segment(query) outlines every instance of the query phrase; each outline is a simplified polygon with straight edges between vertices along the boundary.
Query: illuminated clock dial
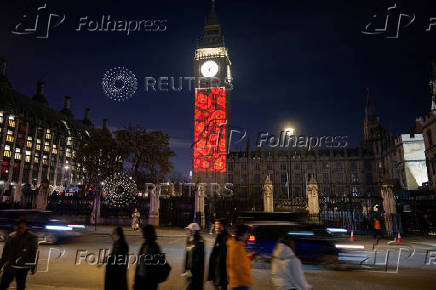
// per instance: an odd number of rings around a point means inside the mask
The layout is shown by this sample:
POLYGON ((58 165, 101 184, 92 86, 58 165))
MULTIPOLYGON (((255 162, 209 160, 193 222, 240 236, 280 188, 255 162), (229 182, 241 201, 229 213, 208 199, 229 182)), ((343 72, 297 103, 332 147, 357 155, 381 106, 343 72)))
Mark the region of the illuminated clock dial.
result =
POLYGON ((218 65, 215 61, 211 60, 207 60, 209 61, 204 62, 201 67, 201 72, 204 77, 213 77, 218 73, 218 69, 219 69, 218 65))

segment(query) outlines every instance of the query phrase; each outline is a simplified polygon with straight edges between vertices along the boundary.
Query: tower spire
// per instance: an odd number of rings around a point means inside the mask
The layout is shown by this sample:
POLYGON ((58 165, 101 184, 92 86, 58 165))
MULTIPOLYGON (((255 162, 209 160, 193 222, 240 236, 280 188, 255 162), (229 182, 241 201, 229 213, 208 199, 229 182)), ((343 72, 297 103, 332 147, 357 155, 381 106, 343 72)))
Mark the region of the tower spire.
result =
POLYGON ((207 47, 208 48, 220 47, 224 47, 224 38, 222 32, 221 26, 215 10, 215 0, 212 0, 209 13, 205 20, 204 30, 202 39, 198 41, 197 46, 199 48, 207 47))
POLYGON ((212 0, 210 11, 208 16, 206 20, 206 26, 215 25, 219 25, 218 17, 217 17, 215 9, 215 0, 212 0))
POLYGON ((432 95, 432 100, 431 111, 436 110, 436 63, 434 60, 432 63, 432 79, 430 82, 431 91, 432 95))
POLYGON ((370 94, 370 90, 368 87, 367 90, 366 104, 365 111, 365 119, 368 120, 375 120, 377 116, 376 115, 375 107, 371 99, 370 94))

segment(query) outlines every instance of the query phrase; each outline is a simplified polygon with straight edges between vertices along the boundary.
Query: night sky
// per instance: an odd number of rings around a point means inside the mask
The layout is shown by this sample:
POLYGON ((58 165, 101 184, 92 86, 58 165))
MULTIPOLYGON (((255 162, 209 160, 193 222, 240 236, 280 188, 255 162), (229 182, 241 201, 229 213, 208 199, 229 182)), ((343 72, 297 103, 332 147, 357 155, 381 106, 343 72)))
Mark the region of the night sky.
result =
MULTIPOLYGON (((269 131, 278 135, 283 127, 295 127, 298 135, 347 135, 354 145, 363 138, 363 123, 366 88, 370 88, 370 92, 383 125, 397 134, 406 133, 414 124, 415 118, 426 113, 430 109, 431 99, 428 83, 431 76, 431 61, 436 58, 436 19, 432 31, 426 32, 432 17, 436 17, 436 5, 428 1, 360 1, 292 1, 216 0, 216 8, 223 30, 232 65, 234 88, 232 92, 232 127, 246 128, 253 141, 259 131, 269 131), (370 21, 377 27, 383 26, 387 8, 396 3, 398 8, 392 11, 387 32, 377 35, 366 35, 361 32, 370 21), (394 34, 399 13, 416 16, 415 22, 400 30, 399 39, 386 38, 394 34)), ((91 108, 91 118, 96 127, 101 127, 103 118, 108 118, 111 129, 122 128, 130 124, 167 132, 171 138, 171 146, 177 155, 173 160, 176 170, 185 175, 191 170, 192 153, 194 93, 187 88, 179 92, 144 92, 144 76, 192 76, 195 45, 200 36, 210 4, 207 0, 105 1, 98 4, 93 1, 37 1, 3 0, 0 5, 0 56, 8 60, 7 76, 16 90, 30 96, 34 94, 36 82, 42 79, 46 84, 46 96, 51 107, 61 110, 64 96, 72 96, 72 109, 76 118, 82 119, 85 107, 91 108), (100 32, 76 31, 80 17, 99 20, 103 14, 117 20, 166 20, 166 30, 162 32, 119 32, 100 32), (123 66, 133 71, 138 79, 138 90, 130 100, 120 103, 110 100, 103 93, 101 83, 104 72, 116 66, 123 66), (47 3, 46 13, 66 14, 65 22, 50 30, 48 39, 37 39, 35 34, 15 35, 10 32, 22 19, 23 13, 33 18, 40 3, 47 3)), ((400 25, 407 24, 409 18, 402 18, 400 25)))

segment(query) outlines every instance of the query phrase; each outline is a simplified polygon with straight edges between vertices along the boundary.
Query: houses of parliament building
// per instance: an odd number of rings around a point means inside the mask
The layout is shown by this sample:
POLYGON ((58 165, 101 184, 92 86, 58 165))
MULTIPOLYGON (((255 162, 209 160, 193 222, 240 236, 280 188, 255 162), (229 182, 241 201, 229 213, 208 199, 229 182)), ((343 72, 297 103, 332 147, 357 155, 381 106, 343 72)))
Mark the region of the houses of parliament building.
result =
POLYGON ((381 185, 388 184, 396 191, 404 190, 433 189, 436 182, 436 173, 434 163, 436 152, 435 128, 436 104, 436 74, 431 82, 433 101, 432 109, 426 116, 417 118, 413 128, 405 134, 397 136, 383 128, 374 106, 368 93, 363 124, 364 140, 352 148, 329 149, 319 148, 312 150, 293 148, 251 148, 248 141, 246 151, 229 152, 230 115, 232 78, 230 57, 225 44, 221 27, 215 12, 214 1, 209 14, 206 20, 202 38, 198 41, 194 60, 195 76, 205 79, 212 78, 218 85, 213 86, 211 82, 203 81, 196 84, 194 116, 194 153, 192 181, 206 183, 233 184, 234 198, 241 210, 263 210, 263 188, 267 175, 272 182, 275 208, 288 208, 293 205, 304 205, 306 201, 306 187, 310 179, 317 184, 322 205, 337 201, 350 200, 366 202, 368 207, 373 207, 380 195, 381 185))

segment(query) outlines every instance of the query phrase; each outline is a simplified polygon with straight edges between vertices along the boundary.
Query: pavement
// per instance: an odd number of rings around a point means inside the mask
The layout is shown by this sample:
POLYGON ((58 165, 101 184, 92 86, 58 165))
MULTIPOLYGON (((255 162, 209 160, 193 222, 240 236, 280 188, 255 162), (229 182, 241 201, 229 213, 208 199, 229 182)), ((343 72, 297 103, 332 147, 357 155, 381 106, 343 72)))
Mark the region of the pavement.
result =
MULTIPOLYGON (((378 290, 393 289, 433 289, 436 282, 436 262, 426 265, 424 253, 434 247, 424 246, 423 242, 433 243, 433 241, 416 238, 405 238, 401 246, 413 248, 416 252, 414 256, 395 255, 395 250, 400 248, 396 245, 388 245, 388 239, 379 241, 380 248, 374 247, 380 251, 377 255, 370 256, 375 252, 371 250, 374 240, 370 237, 362 236, 355 236, 355 242, 341 241, 354 245, 364 245, 365 249, 356 251, 351 250, 347 253, 352 257, 363 255, 374 259, 374 261, 367 260, 364 264, 358 263, 346 262, 347 267, 338 268, 304 265, 304 273, 309 283, 316 289, 373 289, 378 290), (391 256, 385 260, 382 249, 392 251, 391 256), (400 268, 395 266, 400 260, 400 268), (383 264, 383 260, 388 262, 383 264)), ((56 245, 41 245, 38 272, 34 275, 29 275, 27 289, 34 290, 54 289, 69 290, 79 290, 104 289, 104 279, 105 267, 97 265, 95 259, 100 251, 111 248, 111 226, 98 226, 95 232, 88 227, 82 235, 67 243, 56 245)), ((172 268, 169 279, 160 285, 159 289, 167 289, 172 290, 185 289, 185 280, 181 275, 183 270, 185 250, 185 234, 183 228, 157 228, 158 242, 172 268)), ((254 281, 252 290, 259 290, 272 289, 270 268, 268 264, 261 265, 253 263, 253 277, 254 281)), ((129 245, 129 252, 133 254, 138 252, 142 241, 141 232, 133 232, 130 228, 124 227, 129 245)), ((206 257, 205 265, 207 273, 207 259, 213 246, 214 236, 204 233, 206 257)), ((128 278, 130 289, 133 284, 134 272, 134 265, 130 265, 128 273, 128 278)), ((213 286, 209 282, 205 282, 205 290, 212 290, 213 286)))
MULTIPOLYGON (((185 230, 179 227, 156 227, 156 232, 159 237, 186 237, 186 233, 185 230)), ((102 235, 110 235, 117 226, 103 225, 98 225, 96 229, 93 225, 88 225, 83 232, 87 234, 102 235)), ((123 229, 126 236, 134 236, 141 237, 142 235, 141 230, 134 231, 131 227, 123 226, 123 229)), ((203 233, 206 234, 206 232, 203 233)))

